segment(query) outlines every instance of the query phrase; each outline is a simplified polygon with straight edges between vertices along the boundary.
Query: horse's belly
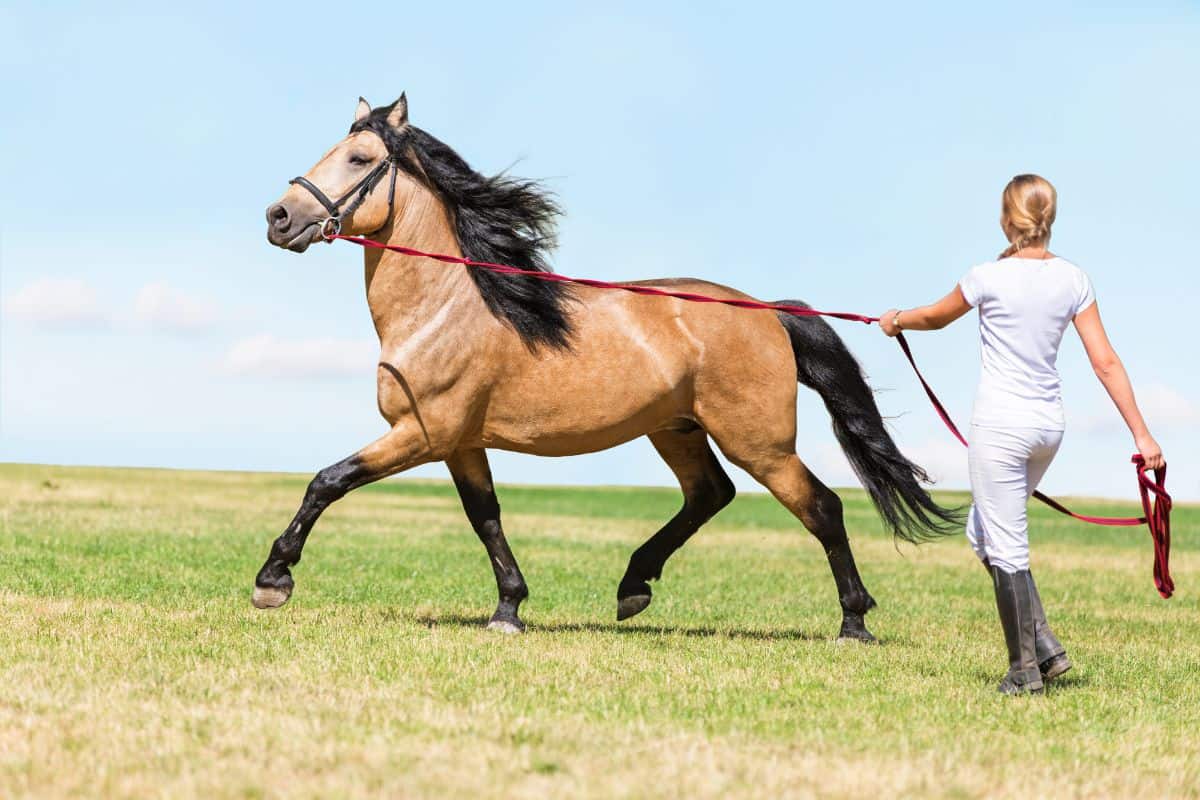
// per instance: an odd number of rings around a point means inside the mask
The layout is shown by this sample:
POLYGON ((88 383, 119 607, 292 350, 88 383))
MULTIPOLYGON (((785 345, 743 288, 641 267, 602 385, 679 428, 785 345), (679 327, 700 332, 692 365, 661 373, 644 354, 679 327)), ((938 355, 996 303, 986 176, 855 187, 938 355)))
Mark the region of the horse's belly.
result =
POLYGON ((535 456, 575 456, 609 449, 662 429, 693 424, 684 420, 662 420, 660 415, 632 416, 616 425, 597 428, 588 426, 559 425, 531 420, 523 425, 489 426, 482 434, 480 445, 494 449, 528 453, 535 456))
POLYGON ((503 387, 492 395, 481 431, 482 446, 545 455, 570 455, 597 451, 616 446, 654 431, 686 424, 691 415, 691 403, 686 391, 664 387, 651 387, 630 377, 623 390, 609 391, 598 385, 573 386, 569 382, 541 393, 525 392, 508 397, 503 387))

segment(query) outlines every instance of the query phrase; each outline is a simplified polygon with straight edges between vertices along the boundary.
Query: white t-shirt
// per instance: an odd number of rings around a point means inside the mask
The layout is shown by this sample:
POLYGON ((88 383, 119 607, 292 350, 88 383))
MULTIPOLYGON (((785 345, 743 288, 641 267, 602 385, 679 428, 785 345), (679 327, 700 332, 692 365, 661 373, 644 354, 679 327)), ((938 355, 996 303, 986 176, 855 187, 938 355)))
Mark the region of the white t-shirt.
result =
POLYGON ((1096 301, 1091 281, 1080 268, 1058 257, 1045 260, 1009 258, 974 266, 958 284, 968 304, 979 308, 982 364, 980 380, 971 423, 986 427, 1021 427, 1064 431, 1065 421, 1061 396, 1061 380, 1056 368, 1058 349, 1065 330, 1073 317, 1096 301))

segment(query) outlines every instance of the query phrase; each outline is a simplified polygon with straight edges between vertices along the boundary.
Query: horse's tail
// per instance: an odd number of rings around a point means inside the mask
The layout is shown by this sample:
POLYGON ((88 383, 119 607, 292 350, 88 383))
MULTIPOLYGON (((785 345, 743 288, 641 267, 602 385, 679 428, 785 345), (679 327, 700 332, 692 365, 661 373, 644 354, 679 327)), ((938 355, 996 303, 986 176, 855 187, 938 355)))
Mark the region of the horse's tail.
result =
MULTIPOLYGON (((945 508, 937 504, 921 484, 930 482, 926 472, 901 454, 886 429, 872 393, 857 362, 840 338, 823 319, 779 313, 779 317, 791 340, 797 366, 799 382, 816 391, 822 398, 832 418, 833 431, 844 453, 887 525, 897 537, 915 543, 952 532, 962 524, 962 510, 945 508)), ((780 301, 785 304, 807 306, 799 301, 780 301)))

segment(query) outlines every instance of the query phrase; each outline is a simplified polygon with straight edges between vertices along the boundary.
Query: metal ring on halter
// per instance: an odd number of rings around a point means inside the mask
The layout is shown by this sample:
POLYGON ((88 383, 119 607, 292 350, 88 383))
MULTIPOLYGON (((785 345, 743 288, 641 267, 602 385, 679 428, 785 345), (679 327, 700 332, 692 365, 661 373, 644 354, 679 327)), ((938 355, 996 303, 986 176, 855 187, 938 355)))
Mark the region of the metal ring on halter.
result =
POLYGON ((325 220, 321 227, 320 232, 322 238, 328 242, 332 242, 335 236, 339 235, 341 231, 341 217, 340 216, 331 216, 325 220))

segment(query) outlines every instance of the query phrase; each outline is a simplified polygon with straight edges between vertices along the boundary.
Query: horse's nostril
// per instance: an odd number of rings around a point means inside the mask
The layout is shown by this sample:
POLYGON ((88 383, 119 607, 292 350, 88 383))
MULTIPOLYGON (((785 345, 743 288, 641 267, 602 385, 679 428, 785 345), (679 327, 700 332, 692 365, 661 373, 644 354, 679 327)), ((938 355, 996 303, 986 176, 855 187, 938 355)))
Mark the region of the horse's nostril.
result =
POLYGON ((289 215, 285 206, 280 202, 267 209, 267 218, 269 223, 275 228, 281 230, 287 230, 289 219, 289 215))

